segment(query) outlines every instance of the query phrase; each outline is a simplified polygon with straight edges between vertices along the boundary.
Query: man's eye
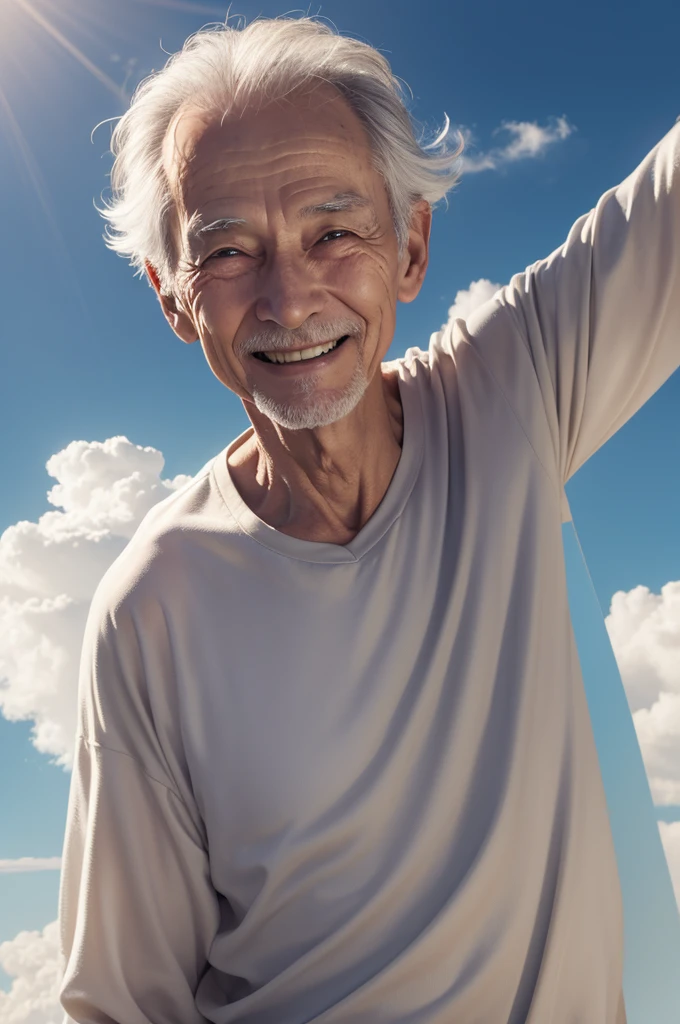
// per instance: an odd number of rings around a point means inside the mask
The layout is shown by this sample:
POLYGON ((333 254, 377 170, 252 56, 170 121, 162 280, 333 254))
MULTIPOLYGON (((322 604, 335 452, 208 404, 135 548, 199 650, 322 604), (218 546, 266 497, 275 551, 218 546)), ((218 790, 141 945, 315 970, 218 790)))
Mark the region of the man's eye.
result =
POLYGON ((216 257, 220 257, 230 255, 242 255, 241 251, 230 247, 218 250, 213 253, 207 258, 212 259, 216 257))
POLYGON ((319 241, 322 242, 326 240, 335 240, 335 238, 347 236, 351 233, 345 230, 338 229, 327 232, 319 241))

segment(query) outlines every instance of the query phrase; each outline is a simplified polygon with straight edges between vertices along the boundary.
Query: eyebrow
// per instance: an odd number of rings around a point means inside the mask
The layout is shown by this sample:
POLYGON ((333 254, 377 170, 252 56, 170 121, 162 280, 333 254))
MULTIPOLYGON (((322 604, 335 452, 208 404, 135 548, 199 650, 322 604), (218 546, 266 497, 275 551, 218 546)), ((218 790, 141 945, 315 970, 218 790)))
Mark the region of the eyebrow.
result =
POLYGON ((372 208, 372 203, 368 198, 353 190, 337 192, 330 200, 314 205, 305 207, 300 210, 298 215, 300 219, 314 216, 325 213, 338 212, 343 212, 359 208, 372 208))
POLYGON ((220 218, 206 225, 202 224, 202 217, 199 212, 195 212, 190 219, 187 225, 186 234, 189 242, 202 240, 203 236, 211 232, 224 231, 235 225, 248 223, 243 218, 229 217, 220 218))
MULTIPOLYGON (((339 212, 344 212, 362 208, 369 208, 375 213, 372 203, 368 198, 353 190, 337 192, 332 198, 319 204, 303 207, 298 213, 298 219, 306 219, 326 213, 339 212)), ((187 238, 189 242, 196 241, 200 242, 209 232, 225 231, 233 226, 247 224, 247 220, 231 216, 220 218, 206 225, 202 225, 202 215, 198 212, 194 212, 187 225, 187 238)))

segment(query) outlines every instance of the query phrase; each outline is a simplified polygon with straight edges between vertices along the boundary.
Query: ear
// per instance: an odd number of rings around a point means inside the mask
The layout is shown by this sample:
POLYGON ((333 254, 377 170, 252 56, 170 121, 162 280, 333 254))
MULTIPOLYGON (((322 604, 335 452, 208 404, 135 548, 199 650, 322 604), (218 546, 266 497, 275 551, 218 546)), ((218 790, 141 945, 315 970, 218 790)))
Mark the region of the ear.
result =
POLYGON ((431 228, 432 212, 430 204, 424 200, 419 200, 413 207, 408 240, 406 249, 402 258, 400 270, 401 278, 397 294, 398 300, 406 303, 414 300, 418 294, 422 285, 428 265, 430 232, 431 228))
POLYGON ((178 303, 174 295, 163 293, 158 275, 155 269, 149 262, 145 262, 145 269, 148 277, 158 297, 164 314, 174 333, 184 342, 188 344, 194 343, 197 339, 197 332, 191 318, 178 303))

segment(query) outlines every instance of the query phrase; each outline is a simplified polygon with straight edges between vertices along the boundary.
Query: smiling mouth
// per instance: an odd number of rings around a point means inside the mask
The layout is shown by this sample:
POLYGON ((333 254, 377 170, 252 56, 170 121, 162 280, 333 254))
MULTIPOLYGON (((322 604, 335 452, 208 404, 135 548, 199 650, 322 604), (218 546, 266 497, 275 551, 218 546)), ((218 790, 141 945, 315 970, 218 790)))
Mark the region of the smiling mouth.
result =
POLYGON ((339 347, 346 341, 349 335, 344 335, 341 338, 305 349, 292 352, 279 351, 261 352, 252 353, 254 357, 268 363, 281 364, 315 359, 327 354, 339 347))

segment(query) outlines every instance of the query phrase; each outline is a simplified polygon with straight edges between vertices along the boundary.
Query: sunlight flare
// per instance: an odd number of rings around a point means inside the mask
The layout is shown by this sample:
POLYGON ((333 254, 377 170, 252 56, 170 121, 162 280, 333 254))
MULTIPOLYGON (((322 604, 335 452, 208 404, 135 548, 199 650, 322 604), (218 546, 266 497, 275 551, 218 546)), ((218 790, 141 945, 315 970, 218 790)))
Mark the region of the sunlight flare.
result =
POLYGON ((121 101, 127 103, 129 98, 120 86, 94 63, 73 43, 48 20, 45 16, 40 13, 26 0, 13 0, 16 4, 88 71, 121 101))

